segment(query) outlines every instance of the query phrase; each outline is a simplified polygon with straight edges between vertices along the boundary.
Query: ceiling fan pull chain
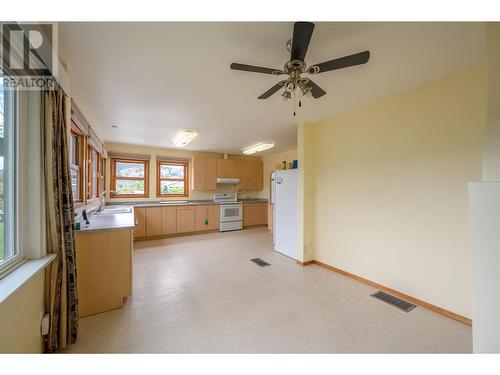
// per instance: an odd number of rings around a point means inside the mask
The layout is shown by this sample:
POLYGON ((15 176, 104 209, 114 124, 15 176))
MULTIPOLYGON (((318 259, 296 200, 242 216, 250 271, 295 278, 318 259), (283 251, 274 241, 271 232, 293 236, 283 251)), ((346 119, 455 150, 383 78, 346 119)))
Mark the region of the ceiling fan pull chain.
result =
POLYGON ((293 115, 295 118, 296 114, 296 92, 294 89, 293 96, 294 110, 293 115))

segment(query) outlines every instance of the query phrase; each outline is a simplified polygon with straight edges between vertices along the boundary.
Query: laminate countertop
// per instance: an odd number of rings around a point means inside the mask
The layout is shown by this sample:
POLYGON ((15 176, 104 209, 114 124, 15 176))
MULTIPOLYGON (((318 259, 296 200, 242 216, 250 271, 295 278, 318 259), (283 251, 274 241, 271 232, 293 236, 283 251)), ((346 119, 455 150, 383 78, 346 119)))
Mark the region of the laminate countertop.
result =
MULTIPOLYGON (((165 202, 157 201, 128 202, 113 202, 107 203, 106 207, 121 206, 123 205, 128 206, 132 206, 136 208, 158 207, 171 206, 176 206, 199 205, 209 205, 220 204, 211 200, 185 200, 183 201, 163 201, 165 202)), ((269 200, 262 198, 244 198, 242 199, 238 199, 238 202, 243 203, 267 203, 269 200)))
MULTIPOLYGON (((126 229, 128 228, 133 229, 135 226, 134 214, 133 207, 129 205, 124 206, 119 206, 125 208, 130 208, 130 212, 125 213, 105 214, 96 214, 95 211, 89 213, 88 218, 90 223, 87 227, 76 231, 77 232, 88 232, 104 230, 111 230, 126 229)), ((110 208, 108 206, 104 208, 110 208)))

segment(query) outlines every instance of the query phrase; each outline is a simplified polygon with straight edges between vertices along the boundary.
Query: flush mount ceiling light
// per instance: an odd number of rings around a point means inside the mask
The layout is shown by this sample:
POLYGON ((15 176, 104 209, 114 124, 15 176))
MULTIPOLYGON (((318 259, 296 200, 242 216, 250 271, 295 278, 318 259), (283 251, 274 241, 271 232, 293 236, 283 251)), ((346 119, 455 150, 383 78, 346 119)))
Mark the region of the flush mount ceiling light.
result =
POLYGON ((175 139, 174 144, 177 147, 183 147, 187 145, 189 143, 197 136, 197 132, 195 131, 189 130, 185 130, 178 134, 177 138, 175 139))
POLYGON ((271 148, 274 147, 274 143, 270 141, 266 141, 251 146, 244 149, 241 151, 245 154, 248 155, 263 151, 271 148))

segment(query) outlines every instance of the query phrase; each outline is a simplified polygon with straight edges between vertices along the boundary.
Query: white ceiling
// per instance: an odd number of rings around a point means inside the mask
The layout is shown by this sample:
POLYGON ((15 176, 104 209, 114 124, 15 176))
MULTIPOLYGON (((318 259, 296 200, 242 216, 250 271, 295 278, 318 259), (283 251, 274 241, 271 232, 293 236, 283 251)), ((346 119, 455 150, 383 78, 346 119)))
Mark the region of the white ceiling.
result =
POLYGON ((289 57, 284 45, 291 36, 293 23, 60 23, 59 34, 61 59, 67 64, 71 82, 72 95, 90 122, 99 128, 105 140, 109 141, 172 148, 176 133, 183 129, 195 129, 200 135, 186 148, 191 150, 239 153, 243 147, 264 140, 273 140, 277 146, 265 154, 296 147, 296 123, 340 114, 381 98, 410 89, 448 74, 484 61, 484 25, 480 23, 317 23, 306 59, 309 64, 317 63, 368 49, 372 52, 370 61, 365 65, 319 74, 312 78, 328 93, 320 99, 305 98, 297 116, 293 117, 292 103, 283 101, 279 93, 264 101, 256 98, 282 78, 269 75, 229 70, 231 61, 280 69, 289 57))

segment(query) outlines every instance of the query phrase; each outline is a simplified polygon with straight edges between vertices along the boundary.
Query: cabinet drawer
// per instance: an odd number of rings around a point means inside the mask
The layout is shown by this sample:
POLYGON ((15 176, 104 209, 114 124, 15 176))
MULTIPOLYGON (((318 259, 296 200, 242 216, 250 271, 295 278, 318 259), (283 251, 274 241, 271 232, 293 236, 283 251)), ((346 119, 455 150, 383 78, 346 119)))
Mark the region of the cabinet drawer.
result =
POLYGON ((196 208, 197 207, 193 205, 191 206, 179 206, 177 207, 177 211, 194 211, 196 208))

